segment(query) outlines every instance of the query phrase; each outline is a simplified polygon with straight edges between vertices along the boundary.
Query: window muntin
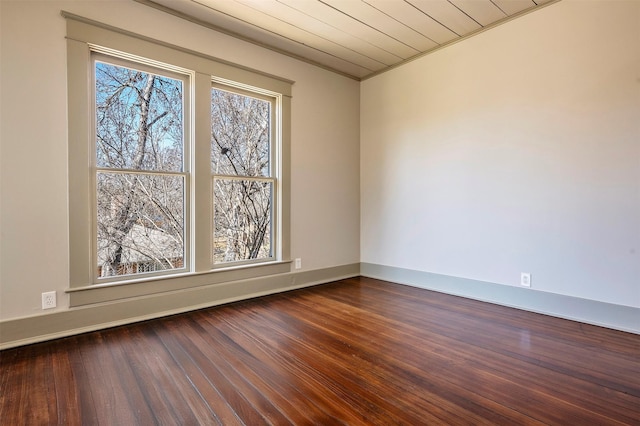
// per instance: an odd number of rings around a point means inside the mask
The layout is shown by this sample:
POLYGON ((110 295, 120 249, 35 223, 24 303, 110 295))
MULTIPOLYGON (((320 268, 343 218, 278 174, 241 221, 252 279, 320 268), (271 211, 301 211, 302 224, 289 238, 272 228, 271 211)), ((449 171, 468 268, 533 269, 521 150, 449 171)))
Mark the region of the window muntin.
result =
POLYGON ((211 165, 213 192, 213 236, 212 249, 214 265, 223 265, 231 263, 272 260, 276 257, 274 231, 276 179, 273 166, 276 149, 274 145, 274 99, 215 85, 211 88, 211 165))
POLYGON ((94 253, 96 277, 102 279, 160 271, 186 269, 186 198, 188 179, 185 169, 184 95, 186 78, 168 76, 162 70, 96 54, 94 58, 95 122, 95 228, 94 253))

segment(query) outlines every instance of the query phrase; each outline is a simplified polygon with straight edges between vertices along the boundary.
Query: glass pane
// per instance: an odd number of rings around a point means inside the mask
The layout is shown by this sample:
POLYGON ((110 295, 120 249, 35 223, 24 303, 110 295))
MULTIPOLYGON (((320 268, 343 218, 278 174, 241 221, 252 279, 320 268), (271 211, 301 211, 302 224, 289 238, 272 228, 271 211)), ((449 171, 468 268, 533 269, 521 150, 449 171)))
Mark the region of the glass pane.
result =
POLYGON ((182 81, 96 61, 95 68, 96 100, 96 151, 98 167, 140 170, 175 171, 183 171, 183 86, 182 81))
POLYGON ((229 262, 272 257, 272 245, 271 241, 272 223, 272 206, 273 184, 269 182, 250 180, 214 179, 214 263, 229 262))
POLYGON ((98 172, 97 177, 97 269, 99 277, 126 275, 180 268, 184 267, 184 176, 149 175, 130 173, 106 173, 98 172))
POLYGON ((212 173, 222 175, 255 176, 270 176, 270 102, 213 88, 211 94, 212 118, 212 134, 211 143, 212 173))

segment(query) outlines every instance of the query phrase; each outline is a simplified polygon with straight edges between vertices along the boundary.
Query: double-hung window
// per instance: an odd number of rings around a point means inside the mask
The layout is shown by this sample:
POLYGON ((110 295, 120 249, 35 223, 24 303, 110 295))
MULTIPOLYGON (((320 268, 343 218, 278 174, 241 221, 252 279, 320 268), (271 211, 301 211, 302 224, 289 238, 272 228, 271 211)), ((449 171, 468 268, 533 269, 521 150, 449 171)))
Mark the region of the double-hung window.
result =
POLYGON ((119 60, 115 57, 93 54, 95 132, 94 217, 94 257, 96 278, 103 279, 185 269, 189 239, 187 228, 189 168, 185 160, 189 153, 188 146, 185 142, 185 112, 188 117, 188 104, 185 100, 185 90, 188 86, 188 77, 172 74, 165 70, 119 60))
POLYGON ((290 268, 288 241, 288 152, 289 140, 288 123, 291 82, 235 66, 181 48, 160 43, 71 15, 68 20, 69 148, 70 290, 72 306, 288 272, 290 268))
POLYGON ((274 127, 272 123, 274 100, 257 94, 234 90, 215 84, 211 90, 211 158, 214 216, 213 260, 216 265, 232 262, 247 262, 274 259, 274 192, 277 188, 272 157, 276 151, 272 149, 274 127))

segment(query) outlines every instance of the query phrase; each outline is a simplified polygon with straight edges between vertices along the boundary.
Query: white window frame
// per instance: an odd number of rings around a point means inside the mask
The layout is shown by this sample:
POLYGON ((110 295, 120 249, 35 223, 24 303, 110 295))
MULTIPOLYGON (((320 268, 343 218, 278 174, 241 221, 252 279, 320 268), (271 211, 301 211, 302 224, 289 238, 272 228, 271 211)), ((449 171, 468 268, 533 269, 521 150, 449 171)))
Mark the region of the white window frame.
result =
POLYGON ((67 22, 68 101, 69 137, 69 223, 70 286, 68 290, 71 307, 126 298, 289 272, 291 268, 289 243, 290 233, 290 171, 290 139, 291 81, 235 65, 180 47, 157 41, 78 16, 63 12, 67 22), (185 115, 185 169, 187 189, 185 215, 186 219, 185 239, 187 243, 184 269, 158 273, 153 272, 98 280, 95 247, 95 160, 95 121, 93 89, 94 73, 94 55, 105 55, 130 63, 162 70, 187 76, 189 87, 185 98, 192 116, 185 115), (213 265, 213 227, 211 155, 211 103, 210 92, 213 83, 273 99, 275 121, 272 148, 278 154, 273 160, 275 182, 272 224, 274 258, 267 261, 213 265))
POLYGON ((263 263, 277 261, 281 256, 280 248, 281 244, 279 236, 280 220, 279 207, 282 203, 280 198, 281 188, 281 158, 280 153, 282 152, 281 133, 282 122, 281 118, 282 112, 280 106, 282 102, 282 95, 265 90, 257 89, 248 90, 243 85, 213 77, 211 88, 225 91, 269 102, 271 106, 270 129, 270 155, 269 176, 261 177, 257 176, 253 177, 240 175, 226 175, 211 173, 212 188, 215 188, 215 179, 248 180, 270 182, 273 188, 272 201, 271 232, 272 256, 267 258, 216 263, 212 256, 213 269, 220 269, 229 267, 263 263))
POLYGON ((94 46, 91 49, 91 123, 92 137, 90 151, 90 168, 94 171, 91 175, 91 203, 92 245, 91 254, 94 267, 93 278, 93 284, 100 284, 166 276, 189 272, 194 269, 191 263, 191 223, 190 219, 191 201, 191 174, 192 166, 190 160, 194 137, 191 131, 192 97, 191 82, 194 76, 193 72, 165 64, 153 63, 146 58, 137 57, 108 51, 104 53, 100 47, 94 46), (181 81, 183 85, 183 150, 182 171, 178 172, 146 170, 115 169, 98 166, 96 153, 97 141, 95 77, 97 62, 118 66, 158 75, 181 81), (184 236, 183 267, 179 268, 163 270, 155 270, 133 275, 117 275, 102 277, 97 274, 97 175, 102 172, 168 176, 181 176, 184 180, 184 226, 183 230, 184 236))

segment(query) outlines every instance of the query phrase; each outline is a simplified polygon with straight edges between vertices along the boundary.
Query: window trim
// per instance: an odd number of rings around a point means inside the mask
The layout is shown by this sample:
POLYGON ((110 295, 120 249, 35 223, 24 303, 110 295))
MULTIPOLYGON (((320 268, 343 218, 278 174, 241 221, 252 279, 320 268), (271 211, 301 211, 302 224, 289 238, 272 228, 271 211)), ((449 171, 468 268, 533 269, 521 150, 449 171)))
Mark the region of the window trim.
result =
POLYGON ((69 138, 68 154, 69 168, 69 284, 70 306, 77 306, 157 293, 291 272, 290 246, 290 122, 292 81, 240 66, 187 49, 156 40, 62 11, 67 21, 68 124, 69 138), (190 194, 192 207, 188 215, 192 231, 190 271, 154 277, 137 277, 109 283, 95 283, 91 252, 93 220, 91 201, 92 182, 87 173, 96 173, 91 167, 93 159, 89 141, 94 140, 92 120, 91 73, 93 67, 92 52, 98 52, 110 56, 115 53, 124 60, 147 59, 142 63, 154 67, 159 64, 164 68, 167 64, 180 74, 189 69, 191 73, 190 89, 193 114, 189 118, 193 141, 189 168, 192 174, 190 194), (279 228, 277 261, 213 268, 211 254, 212 223, 210 214, 212 202, 210 159, 210 98, 192 96, 195 92, 212 89, 212 82, 278 97, 276 114, 280 119, 277 131, 280 150, 277 179, 278 214, 273 224, 279 228))

